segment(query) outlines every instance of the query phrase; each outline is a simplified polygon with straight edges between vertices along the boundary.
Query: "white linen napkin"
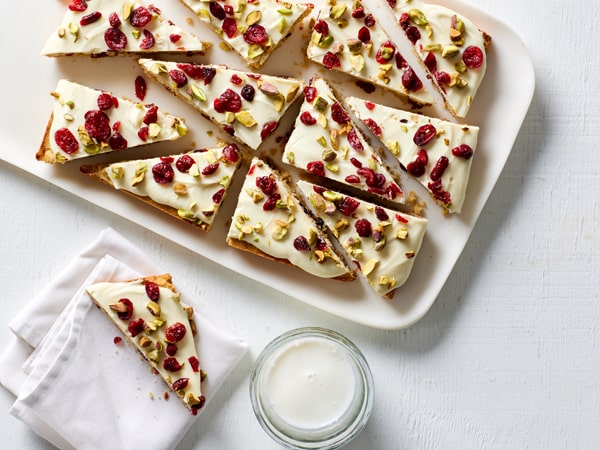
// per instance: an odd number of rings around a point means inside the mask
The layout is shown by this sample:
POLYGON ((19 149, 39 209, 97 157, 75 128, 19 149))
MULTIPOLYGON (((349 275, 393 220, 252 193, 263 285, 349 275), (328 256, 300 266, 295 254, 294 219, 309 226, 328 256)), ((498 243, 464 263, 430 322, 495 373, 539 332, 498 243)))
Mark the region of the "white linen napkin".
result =
MULTIPOLYGON (((173 448, 197 420, 139 356, 135 349, 124 341, 116 345, 112 339, 121 333, 94 305, 85 292, 85 287, 96 281, 123 281, 141 276, 165 273, 140 250, 112 229, 107 229, 51 283, 11 321, 10 327, 17 337, 0 358, 0 382, 18 397, 10 412, 29 426, 37 433, 60 448, 94 449, 98 448, 143 448, 147 450, 173 448), (163 393, 169 391, 169 399, 163 398, 163 393)), ((203 308, 199 308, 174 276, 174 283, 182 295, 182 302, 195 307, 198 332, 196 341, 202 368, 209 374, 202 388, 207 401, 199 416, 207 410, 212 397, 246 351, 247 345, 215 323, 203 308)))

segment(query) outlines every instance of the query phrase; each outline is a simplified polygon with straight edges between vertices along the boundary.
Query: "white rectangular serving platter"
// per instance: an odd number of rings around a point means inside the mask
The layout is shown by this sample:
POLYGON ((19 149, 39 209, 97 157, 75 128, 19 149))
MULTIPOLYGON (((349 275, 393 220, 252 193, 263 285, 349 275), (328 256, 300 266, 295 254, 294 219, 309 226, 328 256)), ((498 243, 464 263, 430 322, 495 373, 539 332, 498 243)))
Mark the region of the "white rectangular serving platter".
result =
MULTIPOLYGON (((402 329, 410 326, 423 317, 433 304, 460 255, 509 155, 530 104, 534 90, 534 73, 529 54, 518 36, 504 24, 473 7, 456 0, 440 0, 436 2, 462 13, 493 37, 486 76, 465 123, 480 126, 479 144, 473 162, 465 205, 460 215, 444 217, 423 189, 405 176, 401 176, 405 191, 413 189, 427 204, 426 215, 430 222, 424 242, 408 282, 398 289, 393 300, 384 300, 371 291, 363 280, 347 283, 316 278, 297 269, 279 264, 227 247, 225 237, 244 173, 239 172, 211 233, 204 233, 189 225, 175 220, 132 198, 81 175, 78 161, 57 167, 36 161, 35 154, 41 142, 51 109, 51 93, 59 79, 64 78, 134 99, 134 78, 142 73, 133 57, 123 57, 94 59, 79 57, 52 59, 39 55, 45 41, 58 24, 69 1, 50 0, 36 8, 15 8, 14 2, 1 2, 0 10, 3 17, 10 17, 0 31, 0 36, 5 43, 0 81, 3 88, 3 101, 0 110, 0 159, 139 225, 227 268, 233 270, 320 309, 366 326, 382 329, 402 329)), ((223 135, 196 111, 148 80, 148 94, 145 101, 156 103, 169 112, 183 116, 192 130, 187 137, 178 141, 88 159, 85 163, 178 153, 214 144, 223 135)), ((356 87, 347 76, 326 72, 303 58, 309 30, 305 26, 276 51, 260 72, 269 74, 301 77, 307 81, 315 74, 327 77, 338 91, 345 95, 354 95, 394 106, 403 106, 393 95, 377 91, 370 96, 356 87)), ((208 55, 181 59, 195 62, 225 64, 242 70, 246 67, 236 54, 222 50, 213 34, 180 2, 159 0, 152 2, 177 24, 214 44, 208 55)), ((289 111, 273 138, 258 150, 280 162, 277 139, 287 132, 298 106, 289 111)), ((381 23, 392 23, 391 15, 381 0, 365 0, 381 23)), ((407 46, 401 51, 412 63, 412 56, 407 46)), ((405 43, 403 36, 397 35, 396 44, 405 43)), ((437 107, 425 112, 444 114, 437 107)), ((227 283, 227 275, 224 271, 222 283, 227 283)), ((320 3, 315 3, 315 16, 320 3)))

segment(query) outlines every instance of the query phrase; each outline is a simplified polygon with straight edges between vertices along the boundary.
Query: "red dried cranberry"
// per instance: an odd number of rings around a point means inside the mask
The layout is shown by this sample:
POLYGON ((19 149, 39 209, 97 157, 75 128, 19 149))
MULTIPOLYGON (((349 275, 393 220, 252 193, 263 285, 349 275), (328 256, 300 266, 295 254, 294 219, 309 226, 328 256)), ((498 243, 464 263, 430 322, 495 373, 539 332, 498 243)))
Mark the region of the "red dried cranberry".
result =
POLYGON ((451 205, 451 197, 450 193, 442 189, 441 180, 433 181, 428 184, 428 188, 432 191, 433 197, 441 202, 446 205, 451 205))
POLYGON ((307 165, 306 169, 309 173, 320 176, 325 176, 325 169, 324 165, 322 161, 312 161, 307 164, 307 165))
POLYGON ((224 197, 226 191, 224 190, 226 189, 221 189, 214 194, 213 193, 212 199, 213 203, 217 204, 217 205, 221 203, 224 197))
POLYGON ((172 389, 175 391, 183 390, 187 387, 189 382, 189 378, 181 378, 172 383, 172 389))
POLYGON ((235 129, 232 125, 228 124, 223 124, 221 127, 224 132, 232 136, 236 135, 235 134, 235 129))
POLYGON ((213 1, 209 3, 209 9, 212 15, 216 18, 220 20, 221 20, 225 19, 226 15, 225 11, 219 3, 213 1))
POLYGON ((143 31, 143 38, 139 45, 140 49, 144 50, 148 50, 155 46, 155 40, 154 36, 149 30, 145 29, 143 31))
POLYGON ((68 154, 72 154, 78 151, 79 147, 79 144, 77 140, 70 130, 66 128, 62 128, 55 131, 54 138, 56 143, 62 151, 68 154))
POLYGON ((432 141, 432 140, 436 135, 437 131, 435 127, 431 124, 426 124, 419 127, 416 132, 413 138, 413 142, 418 146, 423 146, 427 144, 432 141))
POLYGON ((356 86, 357 86, 365 92, 369 94, 374 92, 376 88, 372 83, 361 80, 358 80, 355 82, 356 86))
POLYGON ((203 169, 201 173, 206 176, 213 174, 217 171, 219 167, 219 163, 215 163, 213 164, 209 164, 203 168, 203 169))
POLYGON ((220 113, 229 112, 240 112, 242 105, 241 97, 234 91, 230 89, 226 89, 219 97, 214 100, 213 105, 216 111, 220 113))
POLYGON ((158 106, 154 105, 149 105, 149 107, 143 119, 143 124, 144 122, 147 126, 153 123, 156 123, 158 119, 158 106))
POLYGON ((117 132, 119 131, 121 126, 121 122, 119 121, 115 121, 117 122, 114 122, 112 127, 112 131, 116 133, 117 132))
POLYGON ((165 339, 171 343, 175 343, 181 341, 184 337, 186 333, 186 329, 185 325, 179 322, 175 322, 175 323, 168 327, 165 332, 165 339))
POLYGON ((364 26, 359 29, 357 37, 361 42, 366 43, 370 42, 371 38, 370 32, 368 28, 364 26))
POLYGON ((364 147, 362 143, 359 138, 358 134, 354 128, 351 128, 349 132, 348 133, 347 138, 350 145, 353 149, 359 152, 360 152, 364 151, 364 147))
POLYGON ((390 41, 385 41, 380 47, 377 52, 375 57, 376 61, 380 64, 387 64, 394 57, 396 50, 395 45, 390 41))
POLYGON ((307 86, 304 90, 304 95, 307 102, 312 103, 316 97, 317 93, 317 89, 316 88, 311 86, 307 86))
POLYGON ((352 15, 353 18, 357 19, 364 18, 365 16, 364 8, 362 7, 357 7, 357 8, 353 10, 352 15))
POLYGON ((448 166, 449 162, 448 158, 445 156, 440 156, 433 168, 430 174, 430 176, 431 180, 435 181, 440 180, 448 166))
POLYGON ((183 366, 173 357, 167 357, 163 362, 163 368, 166 370, 170 372, 177 372, 182 369, 183 366))
POLYGON ((395 56, 395 60, 396 66, 398 69, 403 69, 408 68, 408 64, 403 56, 398 52, 397 52, 395 56))
POLYGON ((276 182, 275 177, 270 175, 270 176, 257 177, 255 183, 258 188, 266 195, 270 195, 275 192, 277 186, 276 182))
POLYGON ((414 46, 421 37, 421 34, 418 28, 414 26, 410 26, 405 29, 405 33, 407 37, 414 46))
POLYGON ((144 6, 139 6, 131 12, 130 20, 131 26, 138 28, 142 28, 148 25, 152 18, 152 12, 144 6))
POLYGON ((165 352, 168 356, 175 356, 176 352, 177 354, 178 346, 173 343, 169 343, 166 345, 165 352))
POLYGON ((483 64, 484 56, 482 51, 479 47, 475 46, 468 46, 464 51, 462 57, 463 61, 468 68, 473 69, 479 68, 483 64))
POLYGON ((167 184, 173 181, 174 176, 174 172, 172 166, 168 163, 163 161, 156 164, 152 167, 152 171, 154 180, 159 184, 167 184))
POLYGON ((110 136, 111 132, 111 128, 109 118, 103 111, 97 110, 87 111, 84 117, 85 118, 85 122, 84 126, 90 137, 100 142, 106 142, 110 136))
POLYGON ((324 195, 323 194, 326 190, 325 188, 320 186, 314 185, 313 187, 313 191, 318 194, 320 195, 324 195))
POLYGON ((450 76, 447 72, 441 71, 434 73, 434 76, 438 84, 445 90, 442 85, 446 85, 450 84, 451 80, 450 76))
POLYGON ((463 158, 467 160, 471 158, 473 155, 473 151, 471 147, 466 144, 462 144, 452 149, 452 151, 451 151, 454 156, 463 158))
POLYGON ((177 68, 181 70, 188 76, 193 79, 198 80, 204 79, 204 75, 203 66, 194 64, 186 63, 177 63, 177 68))
POLYGON ((113 342, 115 345, 119 345, 122 341, 122 338, 119 336, 115 336, 113 340, 113 342))
POLYGON ((127 37, 123 32, 116 28, 111 27, 106 30, 104 37, 105 42, 108 48, 113 51, 118 52, 123 51, 127 45, 127 37))
POLYGON ((204 82, 204 85, 209 85, 216 74, 216 69, 212 67, 203 67, 202 70, 204 82))
POLYGON ((133 308, 134 310, 133 304, 130 299, 126 298, 122 298, 117 301, 122 304, 126 307, 126 311, 121 312, 117 312, 117 315, 119 319, 123 320, 127 320, 131 319, 133 312, 133 308))
POLYGON ((330 247, 329 246, 325 240, 320 237, 317 237, 316 240, 315 244, 315 248, 318 250, 324 251, 328 249, 330 247))
POLYGON ((173 163, 174 162, 174 158, 170 156, 163 156, 159 158, 161 161, 169 163, 173 163))
POLYGON ((188 155, 182 155, 177 159, 176 163, 176 167, 180 172, 184 173, 188 173, 190 169, 196 161, 190 156, 188 155))
POLYGON ((199 372, 199 368, 200 366, 199 361, 195 356, 191 356, 188 358, 188 362, 189 362, 192 369, 195 373, 199 372))
POLYGON ((395 216, 396 220, 401 223, 409 223, 408 219, 404 218, 401 214, 397 213, 395 216))
POLYGON ((360 204, 357 200, 350 197, 344 197, 336 206, 339 211, 346 216, 350 216, 359 206, 360 204))
POLYGON ((160 290, 158 285, 153 282, 149 281, 145 283, 145 290, 146 294, 150 300, 157 302, 158 302, 160 294, 160 290))
POLYGON ((348 115, 344 110, 341 105, 337 102, 334 102, 331 107, 331 113, 332 119, 336 122, 341 125, 344 125, 350 122, 350 119, 348 115))
POLYGON ((252 102, 254 98, 255 94, 255 88, 251 85, 249 84, 245 84, 241 90, 241 97, 250 102, 252 102))
POLYGON ((141 317, 128 323, 128 330, 132 337, 136 337, 139 334, 144 331, 144 321, 141 317))
POLYGON ((228 4, 226 4, 222 6, 224 10, 227 15, 233 16, 235 12, 233 6, 228 4))
POLYGON ((128 147, 128 143, 126 139, 119 133, 118 132, 111 135, 108 142, 111 149, 116 151, 125 149, 128 147))
POLYGON ((104 111, 109 109, 112 108, 113 104, 112 97, 110 94, 106 93, 102 93, 98 96, 97 100, 97 104, 99 109, 104 111))
POLYGON ((269 211, 273 210, 277 207, 277 203, 281 198, 280 194, 279 193, 275 193, 268 197, 268 198, 263 205, 263 210, 265 211, 269 211))
POLYGON ((260 45, 266 43, 268 39, 268 34, 266 30, 262 25, 258 24, 254 24, 249 26, 243 36, 245 42, 252 45, 253 44, 260 45))
POLYGON ((234 144, 227 144, 223 149, 223 158, 224 158, 226 162, 235 163, 237 163, 239 159, 239 151, 238 147, 234 144))
POLYGON ((311 250, 310 245, 306 237, 302 236, 299 236, 294 239, 293 244, 294 248, 299 251, 309 251, 311 250))
POLYGON ((382 133, 382 131, 380 127, 374 119, 368 118, 363 121, 364 123, 376 136, 381 137, 382 133))
POLYGON ((349 175, 345 177, 345 181, 350 184, 356 184, 360 183, 360 177, 359 177, 356 175, 349 175))
POLYGON ((371 27, 375 25, 376 21, 373 15, 372 14, 368 14, 364 19, 364 23, 367 27, 371 27))
POLYGON ((397 1, 398 0, 387 0, 388 5, 393 9, 395 8, 397 1))
POLYGON ((394 199, 399 195, 403 194, 402 190, 400 188, 396 183, 391 182, 386 188, 385 191, 385 195, 389 198, 393 200, 394 199))
POLYGON ((351 156, 350 161, 354 167, 359 168, 359 169, 363 167, 362 162, 357 159, 351 156))
POLYGON ((86 0, 74 0, 68 5, 68 9, 75 12, 82 12, 86 10, 87 8, 87 4, 86 0))
POLYGON ((408 13, 404 12, 405 13, 402 13, 399 19, 399 24, 403 30, 406 30, 410 23, 410 17, 408 13))
POLYGON ((142 76, 137 76, 134 83, 136 97, 141 101, 143 101, 146 95, 147 89, 147 84, 145 80, 142 76))
POLYGON ((309 111, 305 111, 300 115, 300 119, 303 124, 308 126, 313 125, 316 123, 316 119, 311 115, 309 111))
POLYGON ((82 17, 80 21, 80 26, 84 26, 88 25, 97 21, 102 17, 102 13, 99 11, 95 11, 93 12, 88 14, 82 17))
POLYGON ((181 35, 179 34, 170 34, 169 37, 170 41, 174 44, 175 44, 180 41, 181 37, 181 35))
POLYGON ((223 21, 221 25, 222 30, 229 39, 233 38, 237 33, 238 32, 237 23, 235 19, 230 17, 226 17, 223 21))
POLYGON ((238 74, 233 74, 230 78, 230 82, 236 85, 241 85, 243 82, 242 78, 237 75, 238 74))
POLYGON ((139 129, 137 133, 138 137, 145 143, 149 136, 149 130, 147 126, 144 126, 139 129))
POLYGON ((314 30, 319 33, 323 36, 327 36, 329 33, 329 28, 327 23, 323 20, 318 20, 315 24, 314 26, 314 30))
POLYGON ((428 70, 433 73, 437 71, 437 60, 434 52, 429 52, 425 58, 424 63, 428 70))
POLYGON ((339 57, 335 54, 331 52, 326 52, 323 58, 323 64, 327 69, 331 70, 336 67, 341 67, 341 63, 339 57))
POLYGON ((421 177, 425 173, 426 165, 428 161, 428 156, 426 150, 420 149, 417 153, 416 159, 408 164, 406 168, 408 173, 416 177, 421 177))
POLYGON ((364 218, 360 218, 355 224, 355 228, 359 236, 364 238, 365 237, 370 237, 372 232, 372 228, 371 224, 368 219, 364 218))
POLYGON ((389 220, 389 216, 385 210, 381 207, 380 206, 376 206, 375 209, 375 214, 378 220, 382 221, 386 221, 389 220))
POLYGON ((402 74, 402 83, 405 88, 409 91, 417 91, 422 89, 423 85, 421 81, 411 67, 408 67, 406 71, 402 74))
POLYGON ((188 81, 187 77, 183 71, 175 69, 169 71, 169 75, 178 88, 180 88, 186 85, 188 81))
POLYGON ((262 127, 260 135, 262 140, 264 140, 276 129, 278 125, 278 121, 270 121, 272 122, 268 122, 262 127))

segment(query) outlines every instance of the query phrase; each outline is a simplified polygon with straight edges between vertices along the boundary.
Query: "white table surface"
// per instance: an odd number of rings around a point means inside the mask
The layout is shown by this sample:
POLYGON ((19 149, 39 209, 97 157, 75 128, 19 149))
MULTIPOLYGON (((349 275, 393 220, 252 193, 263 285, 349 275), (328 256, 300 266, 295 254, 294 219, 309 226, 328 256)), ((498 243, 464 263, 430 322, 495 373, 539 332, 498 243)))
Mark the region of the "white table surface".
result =
MULTIPOLYGON (((380 331, 356 325, 322 312, 222 268, 162 238, 6 164, 0 162, 0 196, 2 200, 0 252, 0 343, 9 340, 8 320, 106 226, 114 227, 197 292, 199 299, 250 345, 250 350, 179 448, 215 449, 276 448, 253 417, 248 395, 249 371, 258 352, 274 337, 294 327, 310 325, 329 327, 346 335, 363 350, 372 368, 376 387, 375 408, 367 427, 348 449, 492 448, 600 448, 600 228, 600 155, 597 142, 600 135, 600 56, 593 42, 597 41, 599 12, 585 1, 535 0, 468 0, 511 26, 530 50, 536 71, 537 88, 534 99, 511 155, 459 261, 430 312, 417 324, 404 331, 380 331)), ((7 413, 14 397, 0 387, 0 449, 49 448, 48 444, 7 413)))

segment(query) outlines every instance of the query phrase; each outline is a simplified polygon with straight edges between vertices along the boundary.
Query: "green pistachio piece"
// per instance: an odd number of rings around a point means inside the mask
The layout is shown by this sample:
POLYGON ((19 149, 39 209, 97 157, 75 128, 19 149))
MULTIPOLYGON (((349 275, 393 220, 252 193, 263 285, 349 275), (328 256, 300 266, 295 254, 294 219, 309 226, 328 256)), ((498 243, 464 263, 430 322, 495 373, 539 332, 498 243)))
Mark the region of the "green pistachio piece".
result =
POLYGON ((322 193, 322 195, 326 200, 331 201, 333 202, 338 201, 343 199, 343 195, 334 191, 327 190, 322 193))
POLYGON ((330 10, 330 18, 336 20, 340 18, 345 12, 347 8, 347 5, 342 3, 343 4, 337 4, 333 6, 330 10))
POLYGON ((294 12, 289 8, 281 8, 277 10, 278 13, 284 15, 290 15, 294 12))
POLYGON ((324 112, 326 110, 328 106, 328 102, 323 97, 317 96, 317 98, 315 99, 313 104, 316 110, 320 112, 324 112))
POLYGON ((136 40, 140 38, 141 34, 141 30, 135 29, 131 32, 132 35, 136 40))
POLYGON ((452 44, 449 44, 443 47, 442 54, 441 54, 443 58, 450 58, 456 56, 459 52, 460 51, 458 47, 452 44))
POLYGON ((111 169, 111 174, 113 178, 119 180, 123 178, 124 176, 124 170, 122 166, 112 166, 111 169))
POLYGON ((235 113, 235 117, 244 127, 249 128, 255 126, 257 123, 250 112, 245 110, 235 113))
POLYGON ((363 56, 359 54, 354 54, 350 56, 350 62, 352 67, 355 71, 360 72, 365 68, 365 60, 363 56))
POLYGON ((155 123, 148 124, 149 136, 154 139, 158 137, 160 135, 161 131, 161 127, 159 124, 155 123))
POLYGON ((248 49, 247 55, 249 59, 253 59, 256 58, 264 53, 264 48, 261 46, 257 44, 251 44, 248 49))
POLYGON ((196 100, 201 101, 205 101, 208 99, 207 98, 204 92, 199 86, 195 84, 191 84, 191 89, 192 95, 196 100))
POLYGON ((337 153, 334 151, 330 149, 325 149, 322 154, 322 157, 323 161, 328 162, 330 162, 336 159, 337 157, 337 153))
POLYGON ((318 143, 323 147, 327 147, 327 141, 325 137, 324 136, 320 136, 316 141, 318 143))
POLYGON ((279 33, 284 34, 284 32, 287 27, 287 21, 285 17, 282 17, 279 23, 278 28, 279 33))
POLYGON ((124 21, 130 20, 129 19, 133 10, 133 4, 128 2, 123 4, 122 17, 124 21))
POLYGON ((247 17, 246 16, 245 23, 249 26, 250 26, 257 23, 261 20, 262 16, 262 15, 261 11, 257 10, 253 10, 255 11, 250 12, 247 17))
POLYGON ((361 51, 363 47, 363 42, 358 39, 349 39, 346 41, 346 45, 351 53, 357 53, 361 51))
POLYGON ((410 18, 416 25, 420 26, 424 26, 428 24, 429 23, 425 16, 423 12, 418 9, 410 9, 408 13, 408 14, 410 18))
POLYGON ((320 40, 317 45, 321 48, 327 48, 333 43, 334 39, 332 35, 327 35, 320 40))

